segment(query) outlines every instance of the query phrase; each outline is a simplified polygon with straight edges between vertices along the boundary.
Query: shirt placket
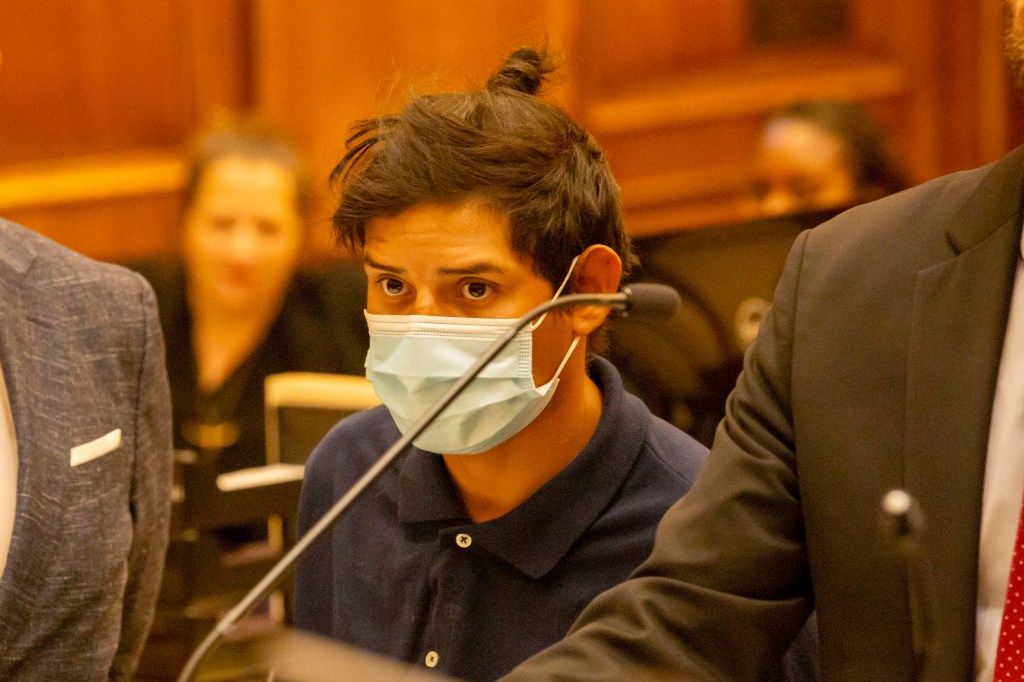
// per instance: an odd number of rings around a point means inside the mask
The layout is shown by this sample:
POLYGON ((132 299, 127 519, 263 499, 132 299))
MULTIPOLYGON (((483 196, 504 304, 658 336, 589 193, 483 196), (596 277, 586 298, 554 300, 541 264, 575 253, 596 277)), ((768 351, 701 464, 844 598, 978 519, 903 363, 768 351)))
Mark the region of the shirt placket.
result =
POLYGON ((474 573, 472 565, 474 553, 472 547, 473 540, 470 528, 443 531, 439 536, 441 550, 431 572, 430 581, 431 597, 430 614, 423 634, 419 662, 428 668, 441 672, 450 671, 459 652, 455 648, 456 634, 467 615, 467 601, 473 590, 472 582, 474 573))

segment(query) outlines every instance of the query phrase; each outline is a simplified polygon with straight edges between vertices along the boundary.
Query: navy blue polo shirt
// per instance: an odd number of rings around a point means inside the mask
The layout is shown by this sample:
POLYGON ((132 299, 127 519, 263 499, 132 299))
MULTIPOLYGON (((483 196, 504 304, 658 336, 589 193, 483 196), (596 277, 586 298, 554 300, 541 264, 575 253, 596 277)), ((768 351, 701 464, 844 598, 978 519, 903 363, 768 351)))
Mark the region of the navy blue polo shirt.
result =
MULTIPOLYGON (((588 371, 602 392, 602 415, 590 441, 577 458, 518 507, 501 517, 484 523, 471 522, 440 456, 413 448, 360 497, 325 539, 315 544, 300 563, 297 574, 296 625, 399 660, 414 662, 465 680, 493 680, 563 636, 585 605, 599 593, 625 579, 651 550, 658 521, 670 505, 691 487, 707 451, 693 439, 650 413, 640 400, 624 391, 619 373, 607 361, 594 357, 588 371)), ((305 532, 400 436, 386 408, 380 407, 344 419, 327 435, 309 459, 300 505, 299 532, 305 532)))

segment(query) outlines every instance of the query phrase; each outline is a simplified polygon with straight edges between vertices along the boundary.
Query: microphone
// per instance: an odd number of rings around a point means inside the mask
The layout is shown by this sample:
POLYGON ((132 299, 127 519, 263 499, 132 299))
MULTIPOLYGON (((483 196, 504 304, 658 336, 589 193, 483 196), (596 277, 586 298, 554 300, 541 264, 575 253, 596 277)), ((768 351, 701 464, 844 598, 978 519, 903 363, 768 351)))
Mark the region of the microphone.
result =
POLYGON ((380 459, 326 512, 233 608, 225 614, 194 651, 177 678, 178 682, 189 682, 193 677, 201 661, 234 625, 239 621, 264 597, 277 586, 284 575, 318 538, 328 531, 347 509, 437 417, 501 351, 527 324, 553 309, 585 305, 595 305, 608 307, 627 315, 642 317, 670 317, 681 304, 680 295, 670 286, 639 282, 614 294, 570 294, 556 298, 536 307, 517 320, 503 335, 495 340, 467 372, 440 397, 380 459))
POLYGON ((672 317, 681 305, 681 299, 677 290, 667 285, 648 283, 637 283, 623 288, 622 292, 627 298, 626 307, 622 314, 649 318, 664 319, 672 317))
POLYGON ((911 635, 914 658, 910 679, 917 682, 926 682, 932 678, 930 667, 932 650, 934 646, 934 621, 935 607, 934 582, 921 548, 921 542, 925 524, 925 518, 918 502, 910 493, 902 489, 892 489, 882 498, 883 530, 905 564, 910 598, 911 635))

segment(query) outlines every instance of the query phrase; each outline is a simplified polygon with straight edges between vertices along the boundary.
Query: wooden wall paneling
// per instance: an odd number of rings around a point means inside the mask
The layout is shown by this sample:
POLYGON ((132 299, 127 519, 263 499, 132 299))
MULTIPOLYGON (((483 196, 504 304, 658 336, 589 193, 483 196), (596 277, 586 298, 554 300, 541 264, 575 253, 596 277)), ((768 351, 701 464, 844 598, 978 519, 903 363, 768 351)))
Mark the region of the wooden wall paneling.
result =
POLYGON ((890 26, 899 28, 893 30, 893 39, 897 47, 897 60, 906 65, 910 76, 906 137, 908 141, 909 155, 908 159, 912 177, 919 181, 938 176, 952 169, 943 163, 942 150, 945 144, 941 113, 943 106, 941 84, 945 76, 941 63, 935 58, 944 48, 944 37, 938 0, 925 1, 917 0, 908 4, 893 4, 897 11, 890 26))
POLYGON ((310 151, 313 167, 323 176, 343 154, 345 133, 353 121, 396 109, 405 103, 410 87, 422 92, 480 87, 512 48, 525 44, 549 44, 558 49, 558 36, 549 35, 544 19, 557 16, 542 0, 453 0, 445 3, 417 0, 371 5, 356 1, 291 3, 280 0, 259 0, 256 10, 258 99, 268 118, 300 139, 310 151))
POLYGON ((255 42, 253 6, 250 0, 183 0, 182 10, 186 18, 182 53, 186 88, 190 93, 194 109, 192 116, 193 127, 204 125, 217 110, 240 111, 250 109, 256 105, 255 42))
POLYGON ((581 59, 582 47, 585 43, 583 37, 584 23, 588 7, 587 0, 544 0, 542 7, 542 23, 547 47, 552 51, 559 64, 559 73, 553 98, 577 121, 581 120, 589 83, 584 83, 582 76, 584 72, 585 60, 581 59))
POLYGON ((580 58, 585 65, 582 75, 591 94, 598 99, 657 87, 659 82, 682 74, 709 69, 736 60, 745 50, 747 35, 747 15, 746 0, 690 0, 684 3, 673 0, 651 0, 641 3, 624 3, 617 0, 590 0, 581 21, 580 58))
POLYGON ((5 59, 0 74, 0 164, 5 164, 176 145, 192 132, 206 110, 214 106, 240 108, 253 104, 247 0, 219 0, 215 3, 198 0, 155 0, 143 3, 126 0, 92 0, 87 3, 67 3, 60 0, 6 0, 0 30, 0 47, 5 59))
POLYGON ((913 181, 922 181, 939 174, 941 165, 937 162, 936 141, 941 138, 942 122, 935 108, 939 91, 935 82, 941 72, 937 51, 944 48, 940 41, 941 18, 938 14, 942 0, 851 0, 850 4, 851 28, 847 49, 878 61, 896 65, 903 71, 905 81, 901 91, 884 103, 868 102, 870 110, 890 138, 891 145, 903 161, 906 170, 913 181), (926 145, 930 148, 922 154, 921 145, 926 145))
POLYGON ((167 0, 139 3, 128 0, 95 0, 85 3, 68 3, 57 0, 5 0, 0 29, 0 47, 4 55, 0 81, 0 130, 4 130, 0 151, 0 164, 59 158, 174 144, 191 125, 189 101, 183 95, 178 75, 181 53, 178 39, 183 25, 178 3, 167 0))
POLYGON ((739 0, 681 3, 666 1, 645 3, 642 9, 607 0, 588 3, 578 46, 586 65, 581 77, 586 95, 581 120, 605 149, 620 184, 628 231, 641 234, 679 227, 686 223, 705 222, 718 215, 714 207, 709 214, 704 204, 735 193, 734 184, 749 185, 747 169, 735 167, 734 161, 746 155, 746 146, 751 143, 754 126, 708 112, 721 107, 721 99, 713 95, 702 101, 693 95, 705 85, 711 85, 732 64, 745 58, 747 35, 747 7, 739 0))
POLYGON ((948 0, 941 19, 943 29, 945 48, 936 52, 939 67, 945 76, 943 84, 943 105, 940 110, 943 126, 945 143, 942 150, 941 165, 951 170, 977 166, 980 147, 981 121, 984 115, 980 109, 983 85, 981 81, 981 11, 976 0, 948 0))
POLYGON ((810 88, 802 88, 793 99, 812 98, 850 99, 864 104, 874 116, 884 109, 889 117, 879 122, 891 135, 894 148, 901 151, 909 171, 916 178, 933 177, 938 165, 934 160, 934 149, 922 153, 918 146, 925 142, 933 147, 938 136, 939 122, 934 112, 936 70, 933 64, 937 47, 936 0, 848 0, 848 31, 845 37, 834 41, 824 53, 820 69, 812 69, 810 88), (877 73, 889 73, 892 77, 885 89, 878 87, 879 80, 866 78, 838 81, 833 78, 829 64, 837 60, 849 60, 877 73), (875 80, 876 86, 864 86, 871 80, 875 80))
MULTIPOLYGON (((257 98, 268 121, 294 136, 307 152, 322 195, 313 230, 314 250, 323 256, 337 250, 330 233, 331 192, 327 186, 327 175, 344 154, 344 143, 350 124, 359 119, 390 112, 404 105, 411 90, 422 92, 479 88, 513 48, 523 45, 546 45, 557 53, 565 53, 563 32, 575 33, 580 0, 453 0, 444 3, 416 0, 370 5, 352 0, 341 2, 318 0, 298 4, 279 0, 259 0, 254 15, 257 51, 254 57, 257 98)), ((572 80, 572 63, 554 81, 549 95, 560 100, 568 93, 570 107, 577 94, 565 85, 572 80)))
POLYGON ((177 192, 112 197, 63 205, 46 204, 9 209, 2 212, 3 217, 23 225, 91 258, 113 262, 121 262, 158 253, 175 251, 178 247, 179 199, 177 192))
POLYGON ((609 135, 629 130, 691 124, 715 119, 766 113, 775 108, 800 99, 815 98, 852 98, 860 101, 900 96, 908 86, 908 75, 898 63, 869 60, 842 52, 815 50, 758 57, 731 67, 704 71, 694 75, 660 83, 645 93, 623 95, 593 102, 587 111, 587 121, 596 133, 609 135))
POLYGON ((756 147, 761 124, 758 116, 729 116, 693 120, 683 124, 669 124, 664 126, 623 131, 600 138, 616 175, 622 183, 628 179, 653 178, 682 170, 695 169, 705 170, 719 166, 749 161, 752 149, 756 147))
POLYGON ((660 229, 692 208, 696 217, 716 214, 732 183, 734 197, 752 175, 757 131, 766 113, 775 107, 805 98, 844 98, 863 102, 890 132, 915 181, 930 178, 999 149, 1002 139, 1013 137, 1013 117, 1002 127, 985 123, 998 114, 984 113, 983 104, 951 111, 950 106, 977 99, 1000 111, 999 58, 975 44, 988 29, 991 0, 900 0, 847 0, 846 36, 789 48, 754 46, 749 0, 659 0, 626 6, 615 0, 540 0, 505 3, 460 1, 438 5, 418 0, 373 7, 316 0, 298 6, 278 0, 260 0, 256 11, 258 97, 271 119, 295 133, 312 152, 314 165, 322 175, 342 156, 344 132, 353 119, 399 107, 411 82, 423 91, 478 86, 510 47, 539 35, 568 50, 563 85, 557 93, 607 150, 631 215, 631 229, 660 229), (972 52, 970 57, 952 62, 956 53, 972 52))
MULTIPOLYGON (((842 42, 845 47, 856 49, 864 54, 877 55, 886 53, 891 43, 890 34, 893 28, 889 23, 890 19, 890 3, 873 0, 854 0, 848 4, 850 23, 847 38, 842 42)), ((906 0, 892 0, 896 2, 902 2, 906 0)))
POLYGON ((1011 76, 1005 53, 1006 16, 1004 3, 981 0, 949 0, 943 18, 944 48, 938 53, 943 56, 944 73, 941 111, 946 117, 945 141, 943 163, 948 170, 976 167, 993 161, 1024 141, 1024 116, 1020 104, 1020 96, 1011 76))
POLYGON ((106 155, 0 168, 0 216, 20 223, 90 257, 116 261, 140 257, 151 253, 177 250, 180 216, 179 193, 184 177, 184 164, 180 155, 166 152, 131 152, 118 155, 106 155))
POLYGON ((241 108, 252 103, 248 0, 221 0, 217 2, 166 0, 139 3, 128 0, 94 0, 88 3, 65 3, 58 0, 6 1, 0 35, 3 60, 0 76, 0 213, 91 256, 117 260, 176 247, 177 197, 183 179, 181 149, 207 111, 213 107, 241 108))
POLYGON ((781 56, 757 57, 746 64, 712 73, 699 74, 642 97, 624 97, 595 103, 589 112, 590 127, 604 144, 623 187, 623 198, 631 232, 644 233, 673 228, 691 227, 750 218, 752 207, 745 196, 757 173, 754 156, 764 118, 770 110, 796 100, 811 98, 850 98, 879 107, 897 102, 907 88, 907 75, 899 64, 870 62, 852 55, 807 51, 781 56), (695 189, 701 179, 706 183, 702 197, 695 189), (673 181, 679 183, 674 197, 669 196, 673 181))
POLYGON ((978 98, 976 109, 980 114, 978 122, 977 165, 994 161, 1011 149, 1024 142, 1024 111, 1020 108, 1021 97, 1011 72, 1005 52, 1004 39, 1006 28, 1005 10, 1001 3, 982 2, 979 11, 979 29, 973 47, 978 60, 978 98))
POLYGON ((748 0, 748 5, 751 9, 751 44, 759 47, 772 48, 817 45, 823 45, 844 39, 849 30, 850 20, 848 8, 851 0, 748 0))
POLYGON ((178 190, 183 184, 185 170, 183 160, 175 153, 133 153, 10 166, 0 170, 0 208, 7 211, 46 205, 57 206, 86 201, 101 200, 117 196, 133 196, 170 193, 178 190))

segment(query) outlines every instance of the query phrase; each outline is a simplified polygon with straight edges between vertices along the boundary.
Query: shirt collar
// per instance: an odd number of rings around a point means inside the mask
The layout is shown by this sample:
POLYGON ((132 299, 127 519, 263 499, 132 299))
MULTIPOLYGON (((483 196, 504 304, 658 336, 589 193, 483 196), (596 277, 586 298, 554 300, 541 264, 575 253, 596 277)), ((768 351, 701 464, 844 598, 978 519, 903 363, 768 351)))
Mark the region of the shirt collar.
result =
POLYGON ((617 493, 639 455, 651 421, 641 402, 625 394, 620 376, 608 361, 595 356, 587 371, 602 392, 602 413, 594 433, 582 452, 566 467, 514 510, 494 520, 478 524, 469 523, 464 507, 440 457, 413 448, 401 465, 399 489, 399 519, 405 523, 450 521, 462 525, 449 525, 439 532, 444 536, 466 531, 472 535, 474 547, 481 547, 503 559, 534 579, 540 578, 554 568, 583 533, 591 526, 617 493))
POLYGON ((404 523, 447 522, 468 521, 468 516, 455 486, 448 473, 441 456, 412 447, 400 463, 398 495, 398 519, 404 523))

